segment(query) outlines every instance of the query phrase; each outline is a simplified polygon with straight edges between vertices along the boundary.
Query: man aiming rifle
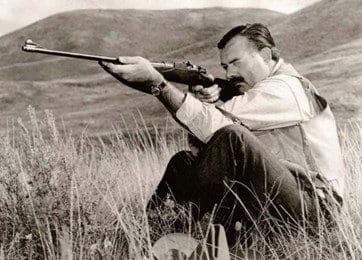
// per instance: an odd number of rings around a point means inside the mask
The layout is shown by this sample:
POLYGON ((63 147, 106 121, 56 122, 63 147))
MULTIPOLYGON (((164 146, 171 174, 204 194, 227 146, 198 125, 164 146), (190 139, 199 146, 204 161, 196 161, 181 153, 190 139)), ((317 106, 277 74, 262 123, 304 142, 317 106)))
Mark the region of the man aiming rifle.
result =
POLYGON ((218 107, 211 103, 218 99, 220 89, 216 84, 208 88, 194 86, 198 91, 196 97, 190 93, 184 93, 165 80, 163 76, 151 66, 149 61, 141 57, 118 57, 121 65, 103 62, 99 63, 104 69, 127 86, 149 94, 153 93, 175 118, 190 132, 205 145, 196 157, 186 152, 180 152, 171 159, 163 178, 149 204, 150 208, 158 206, 170 191, 178 203, 192 202, 200 210, 193 215, 199 218, 217 206, 214 221, 224 225, 230 243, 237 241, 238 231, 237 222, 260 224, 266 219, 272 218, 278 222, 300 224, 313 228, 320 217, 331 219, 332 209, 342 205, 344 182, 344 170, 334 117, 325 99, 319 95, 312 83, 302 76, 290 65, 280 58, 269 30, 262 24, 248 24, 235 27, 225 34, 218 44, 221 64, 231 88, 236 87, 245 94, 234 97, 218 107))
MULTIPOLYGON (((194 204, 193 217, 197 219, 216 208, 214 222, 222 224, 225 228, 229 244, 234 244, 242 234, 239 222, 244 227, 261 226, 272 219, 275 223, 301 225, 311 230, 316 228, 319 220, 328 221, 333 220, 333 213, 341 207, 343 199, 344 179, 344 170, 334 117, 326 100, 320 96, 313 85, 280 57, 270 32, 264 25, 256 23, 238 26, 226 33, 218 44, 221 65, 224 70, 227 81, 222 80, 218 81, 209 75, 203 74, 201 82, 197 76, 194 84, 208 83, 192 86, 194 93, 184 93, 172 85, 169 80, 179 82, 158 67, 141 57, 120 57, 114 60, 100 62, 101 66, 109 73, 124 84, 139 91, 155 95, 179 123, 192 134, 190 142, 193 147, 192 152, 182 151, 176 154, 170 161, 163 177, 148 205, 149 209, 160 206, 170 192, 179 204, 194 204), (232 90, 226 98, 222 94, 226 89, 232 90), (220 99, 226 102, 219 106, 213 104, 220 99)), ((30 51, 46 53, 50 50, 39 50, 31 46, 30 51)))

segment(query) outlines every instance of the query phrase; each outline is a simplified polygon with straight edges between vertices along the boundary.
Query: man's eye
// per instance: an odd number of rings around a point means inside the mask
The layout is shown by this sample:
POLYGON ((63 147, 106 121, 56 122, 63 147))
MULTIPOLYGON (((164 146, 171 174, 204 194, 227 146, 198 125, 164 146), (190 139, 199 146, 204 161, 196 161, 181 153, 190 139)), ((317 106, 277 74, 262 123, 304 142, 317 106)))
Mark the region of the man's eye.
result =
POLYGON ((240 65, 241 61, 239 59, 234 61, 231 63, 235 66, 236 66, 240 65))

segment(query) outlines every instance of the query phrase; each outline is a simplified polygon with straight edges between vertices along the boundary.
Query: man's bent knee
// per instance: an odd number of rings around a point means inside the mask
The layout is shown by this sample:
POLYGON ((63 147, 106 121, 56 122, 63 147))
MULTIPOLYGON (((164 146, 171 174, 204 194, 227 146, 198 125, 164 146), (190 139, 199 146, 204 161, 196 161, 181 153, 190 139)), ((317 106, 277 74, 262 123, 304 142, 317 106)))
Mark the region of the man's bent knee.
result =
POLYGON ((256 138, 252 132, 247 128, 244 126, 237 124, 231 124, 233 125, 228 125, 216 131, 213 136, 208 143, 208 144, 214 140, 217 139, 224 139, 224 138, 228 139, 238 137, 236 138, 241 138, 242 140, 251 138, 252 139, 256 140, 256 138))
POLYGON ((174 155, 173 155, 168 164, 169 165, 174 165, 177 167, 182 169, 182 168, 191 166, 195 159, 191 152, 189 151, 183 150, 178 152, 174 155))
POLYGON ((215 134, 224 133, 243 133, 245 131, 249 131, 246 127, 238 124, 232 124, 221 128, 215 132, 215 134))

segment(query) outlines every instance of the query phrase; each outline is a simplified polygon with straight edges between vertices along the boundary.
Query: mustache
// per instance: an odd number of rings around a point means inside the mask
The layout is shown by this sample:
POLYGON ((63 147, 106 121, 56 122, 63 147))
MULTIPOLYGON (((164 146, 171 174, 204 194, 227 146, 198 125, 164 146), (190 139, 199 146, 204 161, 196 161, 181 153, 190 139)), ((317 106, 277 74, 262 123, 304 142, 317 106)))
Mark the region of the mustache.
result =
POLYGON ((229 80, 230 84, 234 85, 238 83, 245 83, 245 79, 242 77, 235 77, 229 80))

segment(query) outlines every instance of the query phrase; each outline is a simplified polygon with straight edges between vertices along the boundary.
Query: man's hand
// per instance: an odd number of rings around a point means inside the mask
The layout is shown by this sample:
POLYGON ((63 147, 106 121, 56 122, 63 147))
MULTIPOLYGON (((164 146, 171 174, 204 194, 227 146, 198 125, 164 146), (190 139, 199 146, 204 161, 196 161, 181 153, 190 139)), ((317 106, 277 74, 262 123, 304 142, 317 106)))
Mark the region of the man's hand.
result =
POLYGON ((203 102, 212 103, 214 103, 219 100, 221 88, 217 85, 216 84, 212 86, 207 88, 206 88, 201 85, 191 86, 191 91, 195 96, 198 99, 203 102))
POLYGON ((110 63, 104 62, 99 63, 105 71, 109 73, 117 79, 126 85, 137 90, 150 94, 152 85, 157 85, 161 84, 164 79, 162 75, 154 68, 148 60, 141 57, 118 57, 119 64, 110 63))

